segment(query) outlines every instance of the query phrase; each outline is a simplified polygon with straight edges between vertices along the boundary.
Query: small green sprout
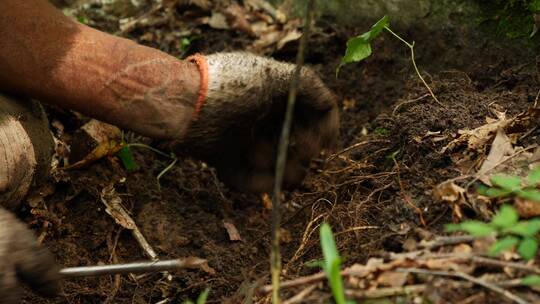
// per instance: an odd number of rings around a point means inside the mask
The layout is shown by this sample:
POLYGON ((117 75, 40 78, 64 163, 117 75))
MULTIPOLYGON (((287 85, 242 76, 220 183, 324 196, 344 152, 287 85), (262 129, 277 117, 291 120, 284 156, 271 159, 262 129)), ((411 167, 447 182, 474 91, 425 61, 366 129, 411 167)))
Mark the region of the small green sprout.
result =
POLYGON ((438 99, 433 92, 431 88, 427 83, 421 73, 416 63, 414 50, 415 42, 409 43, 390 28, 390 22, 388 17, 386 15, 374 24, 369 31, 348 40, 347 45, 346 52, 336 70, 336 79, 338 76, 341 68, 348 63, 359 62, 369 57, 372 53, 371 43, 375 39, 383 32, 383 30, 389 33, 400 41, 409 48, 411 60, 412 64, 417 75, 427 89, 434 100, 436 102, 443 107, 445 107, 438 99))
POLYGON ((117 154, 126 170, 131 171, 135 170, 138 166, 137 163, 136 163, 129 145, 124 145, 117 154))
POLYGON ((324 223, 320 229, 320 236, 321 246, 324 258, 323 267, 329 282, 334 299, 337 304, 354 304, 355 302, 346 299, 341 274, 341 258, 337 249, 332 231, 328 224, 324 223))
POLYGON ((77 19, 77 21, 83 24, 87 25, 89 24, 89 20, 84 16, 78 16, 77 19))
POLYGON ((196 301, 197 302, 194 302, 190 300, 185 301, 184 304, 205 304, 207 300, 210 290, 210 288, 206 288, 198 297, 196 301))
POLYGON ((388 136, 390 134, 390 130, 386 128, 381 127, 377 127, 373 132, 375 135, 382 136, 388 136))

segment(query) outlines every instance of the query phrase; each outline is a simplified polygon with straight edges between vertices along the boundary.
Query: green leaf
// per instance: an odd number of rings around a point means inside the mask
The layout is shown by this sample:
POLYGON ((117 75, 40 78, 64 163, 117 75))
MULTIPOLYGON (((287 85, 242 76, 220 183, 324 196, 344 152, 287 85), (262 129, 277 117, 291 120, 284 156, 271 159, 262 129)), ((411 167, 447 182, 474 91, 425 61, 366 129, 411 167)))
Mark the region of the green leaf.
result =
POLYGON ((524 277, 521 282, 522 284, 530 286, 540 285, 540 275, 530 275, 525 277, 524 277))
POLYGON ((529 4, 529 8, 530 12, 535 13, 540 12, 540 0, 532 0, 529 4))
POLYGON ((536 255, 538 247, 538 242, 536 239, 528 237, 523 240, 519 245, 517 250, 521 257, 527 260, 533 259, 536 255))
POLYGON ((87 18, 83 16, 78 16, 77 18, 78 22, 82 23, 83 24, 88 25, 89 22, 87 18))
POLYGON ((206 288, 198 297, 196 301, 196 304, 205 304, 207 300, 210 290, 210 288, 206 288))
POLYGON ((375 23, 369 31, 361 35, 352 38, 347 41, 347 45, 346 52, 342 59, 340 64, 336 70, 336 76, 338 75, 341 67, 349 63, 355 62, 359 62, 370 56, 372 53, 371 42, 377 37, 378 37, 385 27, 389 26, 389 18, 385 16, 375 23))
POLYGON ((499 254, 512 248, 518 244, 520 240, 519 238, 512 236, 508 236, 504 238, 499 240, 489 247, 489 254, 493 256, 499 255, 499 254))
POLYGON ((129 171, 134 170, 138 167, 134 159, 133 155, 129 146, 125 145, 118 153, 118 157, 120 158, 125 169, 129 171))
POLYGON ((521 180, 520 178, 515 176, 501 175, 493 175, 490 180, 493 184, 499 187, 509 191, 516 191, 520 189, 521 189, 521 180))
POLYGON ((504 229, 508 228, 513 226, 518 222, 519 216, 516 210, 511 206, 507 205, 503 205, 493 219, 492 218, 491 224, 499 228, 504 229))
POLYGON ((534 169, 530 171, 527 177, 527 182, 528 180, 529 185, 534 186, 540 183, 540 166, 539 166, 534 169))
POLYGON ((540 203, 540 191, 536 189, 523 189, 525 190, 521 190, 517 191, 517 195, 522 198, 528 200, 540 203))
POLYGON ((508 232, 525 237, 534 237, 540 230, 540 219, 533 219, 529 221, 521 221, 516 224, 516 225, 509 228, 504 231, 508 232))
POLYGON ((496 232, 495 228, 483 222, 477 221, 471 220, 473 221, 466 221, 459 224, 450 224, 446 225, 446 230, 449 232, 464 231, 474 236, 478 237, 482 237, 487 236, 496 232))
POLYGON ((324 261, 324 270, 327 276, 336 304, 346 304, 347 302, 345 297, 343 284, 340 272, 341 259, 335 243, 334 237, 330 227, 328 224, 324 223, 320 229, 320 238, 324 261))
POLYGON ((487 196, 493 198, 501 198, 509 195, 513 192, 504 189, 496 188, 486 188, 484 193, 478 192, 482 195, 487 196))
POLYGON ((323 268, 325 267, 324 260, 322 259, 313 259, 315 260, 311 260, 304 263, 304 266, 310 268, 323 268))

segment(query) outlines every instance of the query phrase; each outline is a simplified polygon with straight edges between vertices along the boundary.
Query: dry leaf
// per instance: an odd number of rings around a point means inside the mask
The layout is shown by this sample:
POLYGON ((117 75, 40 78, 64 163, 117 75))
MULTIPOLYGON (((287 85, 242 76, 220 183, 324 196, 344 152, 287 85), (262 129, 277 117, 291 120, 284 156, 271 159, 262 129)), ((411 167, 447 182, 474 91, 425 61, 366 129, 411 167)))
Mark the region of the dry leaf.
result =
POLYGON ((463 217, 461 209, 461 206, 466 204, 465 189, 459 186, 452 182, 448 181, 440 184, 435 188, 433 192, 436 200, 441 202, 448 203, 452 206, 453 214, 454 219, 460 219, 463 217))
POLYGON ((241 32, 243 32, 253 37, 256 37, 256 35, 252 29, 251 26, 246 17, 248 16, 247 12, 245 8, 237 4, 232 4, 227 7, 223 12, 225 16, 230 27, 241 32))
POLYGON ((407 281, 408 277, 408 273, 404 272, 399 272, 387 271, 380 274, 377 279, 377 283, 384 286, 395 287, 400 287, 404 286, 407 281))
POLYGON ((290 231, 284 228, 280 228, 280 233, 279 231, 280 238, 280 242, 283 243, 287 244, 291 242, 292 242, 293 239, 291 234, 290 231))
POLYGON ((102 189, 101 198, 102 202, 106 207, 106 211, 115 221, 118 224, 124 228, 130 230, 136 229, 136 224, 129 214, 122 205, 122 201, 116 192, 113 184, 112 184, 102 189))
POLYGON ((452 251, 457 254, 467 254, 472 253, 472 248, 470 245, 466 244, 459 244, 454 247, 452 251))
POLYGON ((508 125, 510 121, 506 119, 505 113, 497 112, 497 119, 486 118, 487 122, 486 124, 475 129, 471 130, 461 130, 457 132, 461 135, 458 138, 452 141, 446 146, 442 149, 441 153, 445 153, 446 151, 450 151, 459 146, 466 144, 469 150, 478 151, 482 151, 487 144, 498 129, 503 128, 508 125))
POLYGON ((223 14, 219 12, 212 12, 212 14, 208 21, 208 25, 211 27, 215 29, 230 29, 230 27, 224 14, 223 14))
POLYGON ((268 193, 264 193, 261 195, 261 199, 263 207, 267 210, 271 210, 272 208, 272 200, 269 195, 268 193))
POLYGON ((293 30, 287 33, 278 41, 276 46, 278 50, 282 49, 288 42, 295 41, 299 39, 302 35, 303 34, 299 31, 295 29, 293 29, 293 30))
POLYGON ((491 146, 491 149, 486 159, 479 170, 476 175, 479 180, 486 184, 491 186, 490 177, 494 172, 492 170, 502 163, 510 156, 514 154, 514 150, 510 139, 502 129, 498 129, 497 134, 491 146))
POLYGON ((528 200, 526 200, 518 197, 515 199, 514 206, 518 213, 521 218, 529 218, 537 216, 540 216, 540 203, 528 200))
POLYGON ((223 225, 227 231, 230 240, 233 241, 242 241, 242 239, 237 229, 233 223, 225 221, 223 221, 223 225))
POLYGON ((101 159, 107 156, 111 156, 117 153, 123 146, 122 144, 112 140, 111 141, 103 142, 98 145, 91 153, 85 156, 82 160, 75 163, 69 166, 62 168, 65 169, 79 169, 95 162, 96 161, 101 159))

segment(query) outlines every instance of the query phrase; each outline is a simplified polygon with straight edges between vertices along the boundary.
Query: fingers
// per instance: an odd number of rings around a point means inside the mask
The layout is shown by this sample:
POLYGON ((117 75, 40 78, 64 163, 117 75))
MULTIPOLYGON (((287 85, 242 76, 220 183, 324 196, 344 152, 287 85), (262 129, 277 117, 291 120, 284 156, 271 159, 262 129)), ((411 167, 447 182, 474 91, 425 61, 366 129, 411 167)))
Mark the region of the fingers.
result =
POLYGON ((48 251, 38 245, 32 233, 20 222, 11 214, 3 209, 0 209, 0 267, 9 268, 14 273, 17 280, 15 284, 22 283, 26 284, 33 290, 45 296, 53 296, 58 294, 60 288, 59 284, 60 280, 60 276, 54 260, 48 251))

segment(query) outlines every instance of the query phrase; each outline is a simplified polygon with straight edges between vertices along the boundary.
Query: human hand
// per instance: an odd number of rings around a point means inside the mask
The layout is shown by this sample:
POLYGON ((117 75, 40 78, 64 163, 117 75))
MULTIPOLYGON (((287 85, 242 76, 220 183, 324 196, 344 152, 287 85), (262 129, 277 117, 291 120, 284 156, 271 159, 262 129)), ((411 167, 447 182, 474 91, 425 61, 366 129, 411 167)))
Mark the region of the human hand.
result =
MULTIPOLYGON (((196 107, 194 120, 181 140, 177 142, 179 149, 204 160, 216 167, 221 178, 230 185, 241 190, 256 192, 269 191, 273 185, 277 146, 280 137, 290 84, 294 73, 295 65, 281 62, 243 52, 219 53, 207 56, 195 55, 190 59, 198 64, 201 73, 202 85, 200 97, 196 107)), ((298 94, 291 134, 284 180, 285 187, 295 186, 303 180, 311 159, 319 154, 323 149, 332 148, 335 144, 338 136, 339 120, 336 98, 311 69, 302 67, 299 81, 298 94)))
POLYGON ((59 291, 59 282, 60 276, 58 270, 52 257, 47 251, 39 246, 29 230, 10 213, 0 207, 0 298, 2 303, 19 303, 22 290, 20 284, 26 284, 34 291, 42 295, 49 296, 55 296, 59 291))

